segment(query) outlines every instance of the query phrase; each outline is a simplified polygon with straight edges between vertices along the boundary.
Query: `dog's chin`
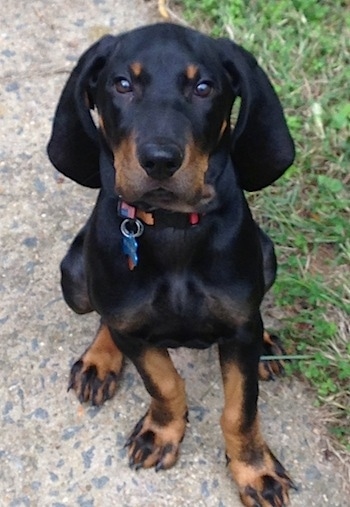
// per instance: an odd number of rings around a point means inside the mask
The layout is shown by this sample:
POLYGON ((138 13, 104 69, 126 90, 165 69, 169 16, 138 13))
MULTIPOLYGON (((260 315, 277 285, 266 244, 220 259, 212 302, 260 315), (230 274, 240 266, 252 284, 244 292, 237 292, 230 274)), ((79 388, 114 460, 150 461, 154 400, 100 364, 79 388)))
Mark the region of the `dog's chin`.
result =
POLYGON ((184 196, 180 196, 170 190, 159 188, 145 193, 138 199, 132 203, 134 205, 146 211, 151 211, 157 209, 162 209, 173 212, 188 213, 202 213, 206 211, 207 206, 214 198, 216 194, 212 186, 205 185, 205 187, 191 197, 184 196))

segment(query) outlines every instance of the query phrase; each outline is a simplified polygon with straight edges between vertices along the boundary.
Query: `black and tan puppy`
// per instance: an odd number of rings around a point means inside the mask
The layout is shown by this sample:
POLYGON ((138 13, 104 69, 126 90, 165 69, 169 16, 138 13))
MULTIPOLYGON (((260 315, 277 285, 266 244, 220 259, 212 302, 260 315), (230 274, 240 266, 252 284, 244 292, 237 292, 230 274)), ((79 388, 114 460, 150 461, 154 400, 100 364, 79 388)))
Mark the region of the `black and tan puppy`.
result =
POLYGON ((275 351, 279 344, 264 331, 259 308, 264 295, 274 281, 276 268, 273 244, 252 219, 243 191, 261 189, 278 179, 293 161, 294 148, 279 101, 267 77, 252 55, 227 39, 214 40, 193 30, 170 24, 156 24, 116 36, 106 36, 91 47, 80 59, 64 89, 58 105, 48 152, 51 161, 59 171, 82 185, 101 188, 96 205, 86 224, 77 236, 62 263, 62 286, 65 300, 78 313, 97 311, 101 317, 101 326, 92 344, 71 369, 70 387, 75 390, 80 400, 100 404, 114 395, 124 355, 135 364, 151 397, 150 408, 135 428, 128 441, 130 463, 137 467, 169 468, 175 463, 186 426, 187 410, 184 382, 173 366, 167 348, 178 347, 203 348, 218 344, 225 396, 225 403, 221 419, 229 465, 245 506, 280 506, 288 504, 288 489, 293 486, 283 467, 271 453, 260 431, 257 410, 258 374, 265 378, 280 366, 276 360, 269 368, 258 362, 263 350, 275 351), (230 118, 232 105, 238 96, 241 102, 237 123, 231 129, 230 118), (89 113, 96 108, 99 124, 98 129, 89 113))

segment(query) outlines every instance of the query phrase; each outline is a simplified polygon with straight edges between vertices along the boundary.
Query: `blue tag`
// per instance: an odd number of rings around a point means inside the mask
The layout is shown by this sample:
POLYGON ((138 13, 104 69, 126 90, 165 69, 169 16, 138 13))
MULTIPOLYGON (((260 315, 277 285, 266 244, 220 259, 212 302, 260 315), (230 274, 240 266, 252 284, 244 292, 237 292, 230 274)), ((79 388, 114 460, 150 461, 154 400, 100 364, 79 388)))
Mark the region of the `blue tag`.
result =
POLYGON ((123 237, 122 240, 122 249, 123 253, 127 256, 128 260, 129 269, 132 270, 137 266, 138 262, 138 254, 137 256, 138 243, 136 239, 143 234, 144 227, 141 221, 137 219, 126 218, 120 225, 120 229, 123 237))
POLYGON ((138 262, 138 257, 137 252, 138 244, 136 238, 132 236, 127 237, 123 236, 122 243, 123 252, 130 260, 133 267, 137 266, 138 262))

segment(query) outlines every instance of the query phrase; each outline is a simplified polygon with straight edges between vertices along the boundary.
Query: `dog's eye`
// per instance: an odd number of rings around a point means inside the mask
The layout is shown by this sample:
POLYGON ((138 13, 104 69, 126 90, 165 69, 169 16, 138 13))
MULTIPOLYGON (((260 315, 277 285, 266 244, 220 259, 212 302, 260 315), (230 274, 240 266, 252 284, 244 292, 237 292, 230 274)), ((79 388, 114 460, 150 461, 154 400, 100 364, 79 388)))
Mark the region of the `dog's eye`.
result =
POLYGON ((203 98, 208 97, 211 93, 213 89, 213 87, 211 83, 207 81, 202 81, 197 84, 195 88, 194 93, 198 96, 203 98))
POLYGON ((119 94, 120 93, 128 93, 132 91, 133 89, 132 85, 128 79, 124 78, 120 77, 122 78, 117 78, 115 82, 115 87, 119 94))

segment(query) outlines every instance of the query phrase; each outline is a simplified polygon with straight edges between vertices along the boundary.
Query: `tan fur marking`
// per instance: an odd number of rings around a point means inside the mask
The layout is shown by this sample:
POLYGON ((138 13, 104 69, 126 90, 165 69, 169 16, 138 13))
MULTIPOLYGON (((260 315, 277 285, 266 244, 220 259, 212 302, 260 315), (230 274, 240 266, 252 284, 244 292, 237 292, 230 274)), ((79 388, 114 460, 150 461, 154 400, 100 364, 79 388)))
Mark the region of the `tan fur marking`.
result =
POLYGON ((93 342, 83 356, 82 359, 86 368, 91 365, 96 366, 100 380, 103 380, 110 371, 117 373, 120 371, 122 364, 123 356, 122 354, 115 344, 111 336, 107 326, 103 325, 102 324, 93 342))
POLYGON ((148 349, 140 360, 140 366, 143 371, 143 377, 149 390, 153 395, 150 407, 142 422, 142 426, 130 444, 129 455, 135 464, 140 463, 145 469, 154 466, 161 461, 163 468, 170 468, 177 461, 179 446, 185 433, 187 408, 184 382, 176 370, 166 349, 148 349), (154 438, 151 449, 147 449, 147 454, 145 457, 142 441, 138 443, 138 436, 152 434, 154 438))
POLYGON ((148 176, 139 164, 136 154, 136 147, 134 139, 132 137, 128 137, 120 142, 120 143, 117 147, 113 149, 114 157, 114 165, 116 173, 116 189, 118 193, 121 193, 126 200, 131 202, 141 196, 148 176))
POLYGON ((227 122, 225 119, 222 124, 222 126, 220 132, 219 138, 220 140, 227 126, 227 122))
POLYGON ((264 329, 263 340, 264 342, 271 346, 275 345, 274 344, 271 338, 269 333, 265 330, 264 329))
MULTIPOLYGON (((273 360, 261 360, 259 363, 259 379, 266 381, 270 380, 276 375, 278 376, 283 375, 285 364, 284 359, 277 358, 273 360)), ((279 344, 274 342, 270 334, 265 330, 263 336, 264 345, 265 344, 271 347, 271 354, 278 356, 283 356, 286 352, 280 348, 279 344)))
MULTIPOLYGON (((272 504, 263 498, 264 478, 269 476, 281 485, 284 504, 288 505, 288 489, 290 485, 290 480, 287 475, 280 477, 276 470, 276 460, 266 444, 260 430, 259 420, 257 415, 250 428, 242 432, 242 424, 244 393, 244 376, 234 362, 223 364, 222 371, 224 385, 225 405, 221 419, 221 423, 226 445, 226 451, 229 458, 229 467, 233 477, 238 486, 242 503, 247 507, 252 507, 257 504, 249 492, 253 490, 259 498, 261 507, 267 507, 272 504)), ((276 495, 275 504, 280 506, 279 500, 276 495)))
POLYGON ((198 68, 196 65, 192 64, 191 64, 187 66, 186 71, 186 75, 189 80, 193 80, 196 76, 198 72, 198 68))
POLYGON ((130 65, 130 68, 135 77, 139 77, 143 69, 142 64, 139 62, 135 62, 130 65))
MULTIPOLYGON (((186 147, 184 160, 182 165, 178 171, 170 178, 160 183, 164 188, 174 193, 175 197, 174 201, 170 203, 154 200, 151 204, 162 208, 186 213, 197 212, 199 207, 212 199, 215 195, 215 191, 213 187, 204 183, 205 173, 208 167, 208 163, 209 155, 201 152, 196 146, 192 140, 186 147)), ((113 149, 114 157, 114 165, 116 172, 116 189, 117 193, 121 194, 127 202, 131 202, 141 199, 144 193, 148 192, 157 187, 157 181, 149 177, 139 163, 136 153, 136 144, 132 135, 123 140, 113 149)))
POLYGON ((259 379, 263 381, 268 381, 271 377, 271 373, 269 369, 265 364, 264 362, 260 361, 259 364, 258 371, 259 379))
POLYGON ((249 444, 249 448, 258 449, 262 448, 264 442, 260 432, 258 418, 254 422, 248 432, 242 433, 241 428, 242 427, 244 395, 244 378, 242 373, 238 367, 234 362, 224 364, 222 369, 225 403, 223 413, 221 419, 221 424, 226 443, 227 451, 230 458, 237 457, 242 457, 249 444))
POLYGON ((117 389, 118 376, 122 368, 123 362, 123 355, 113 341, 107 326, 103 324, 98 331, 94 341, 80 359, 73 365, 70 376, 69 389, 73 389, 81 402, 91 401, 94 405, 101 405, 104 401, 113 397, 117 389))
POLYGON ((141 219, 142 221, 148 225, 154 226, 154 218, 152 213, 148 213, 142 210, 140 210, 138 209, 136 213, 137 218, 141 219))
POLYGON ((161 412, 165 411, 174 418, 183 418, 186 411, 185 383, 178 373, 173 364, 167 350, 148 349, 142 359, 142 364, 153 385, 155 386, 160 395, 159 399, 153 398, 150 411, 161 412))
POLYGON ((99 114, 98 116, 99 126, 101 130, 105 137, 106 137, 106 133, 105 130, 103 117, 99 114))
POLYGON ((243 377, 238 367, 233 363, 226 363, 223 367, 222 371, 224 388, 224 396, 225 400, 224 409, 221 419, 221 424, 225 439, 228 446, 227 450, 230 457, 230 447, 235 448, 236 440, 241 438, 239 429, 242 421, 243 399, 243 377))

